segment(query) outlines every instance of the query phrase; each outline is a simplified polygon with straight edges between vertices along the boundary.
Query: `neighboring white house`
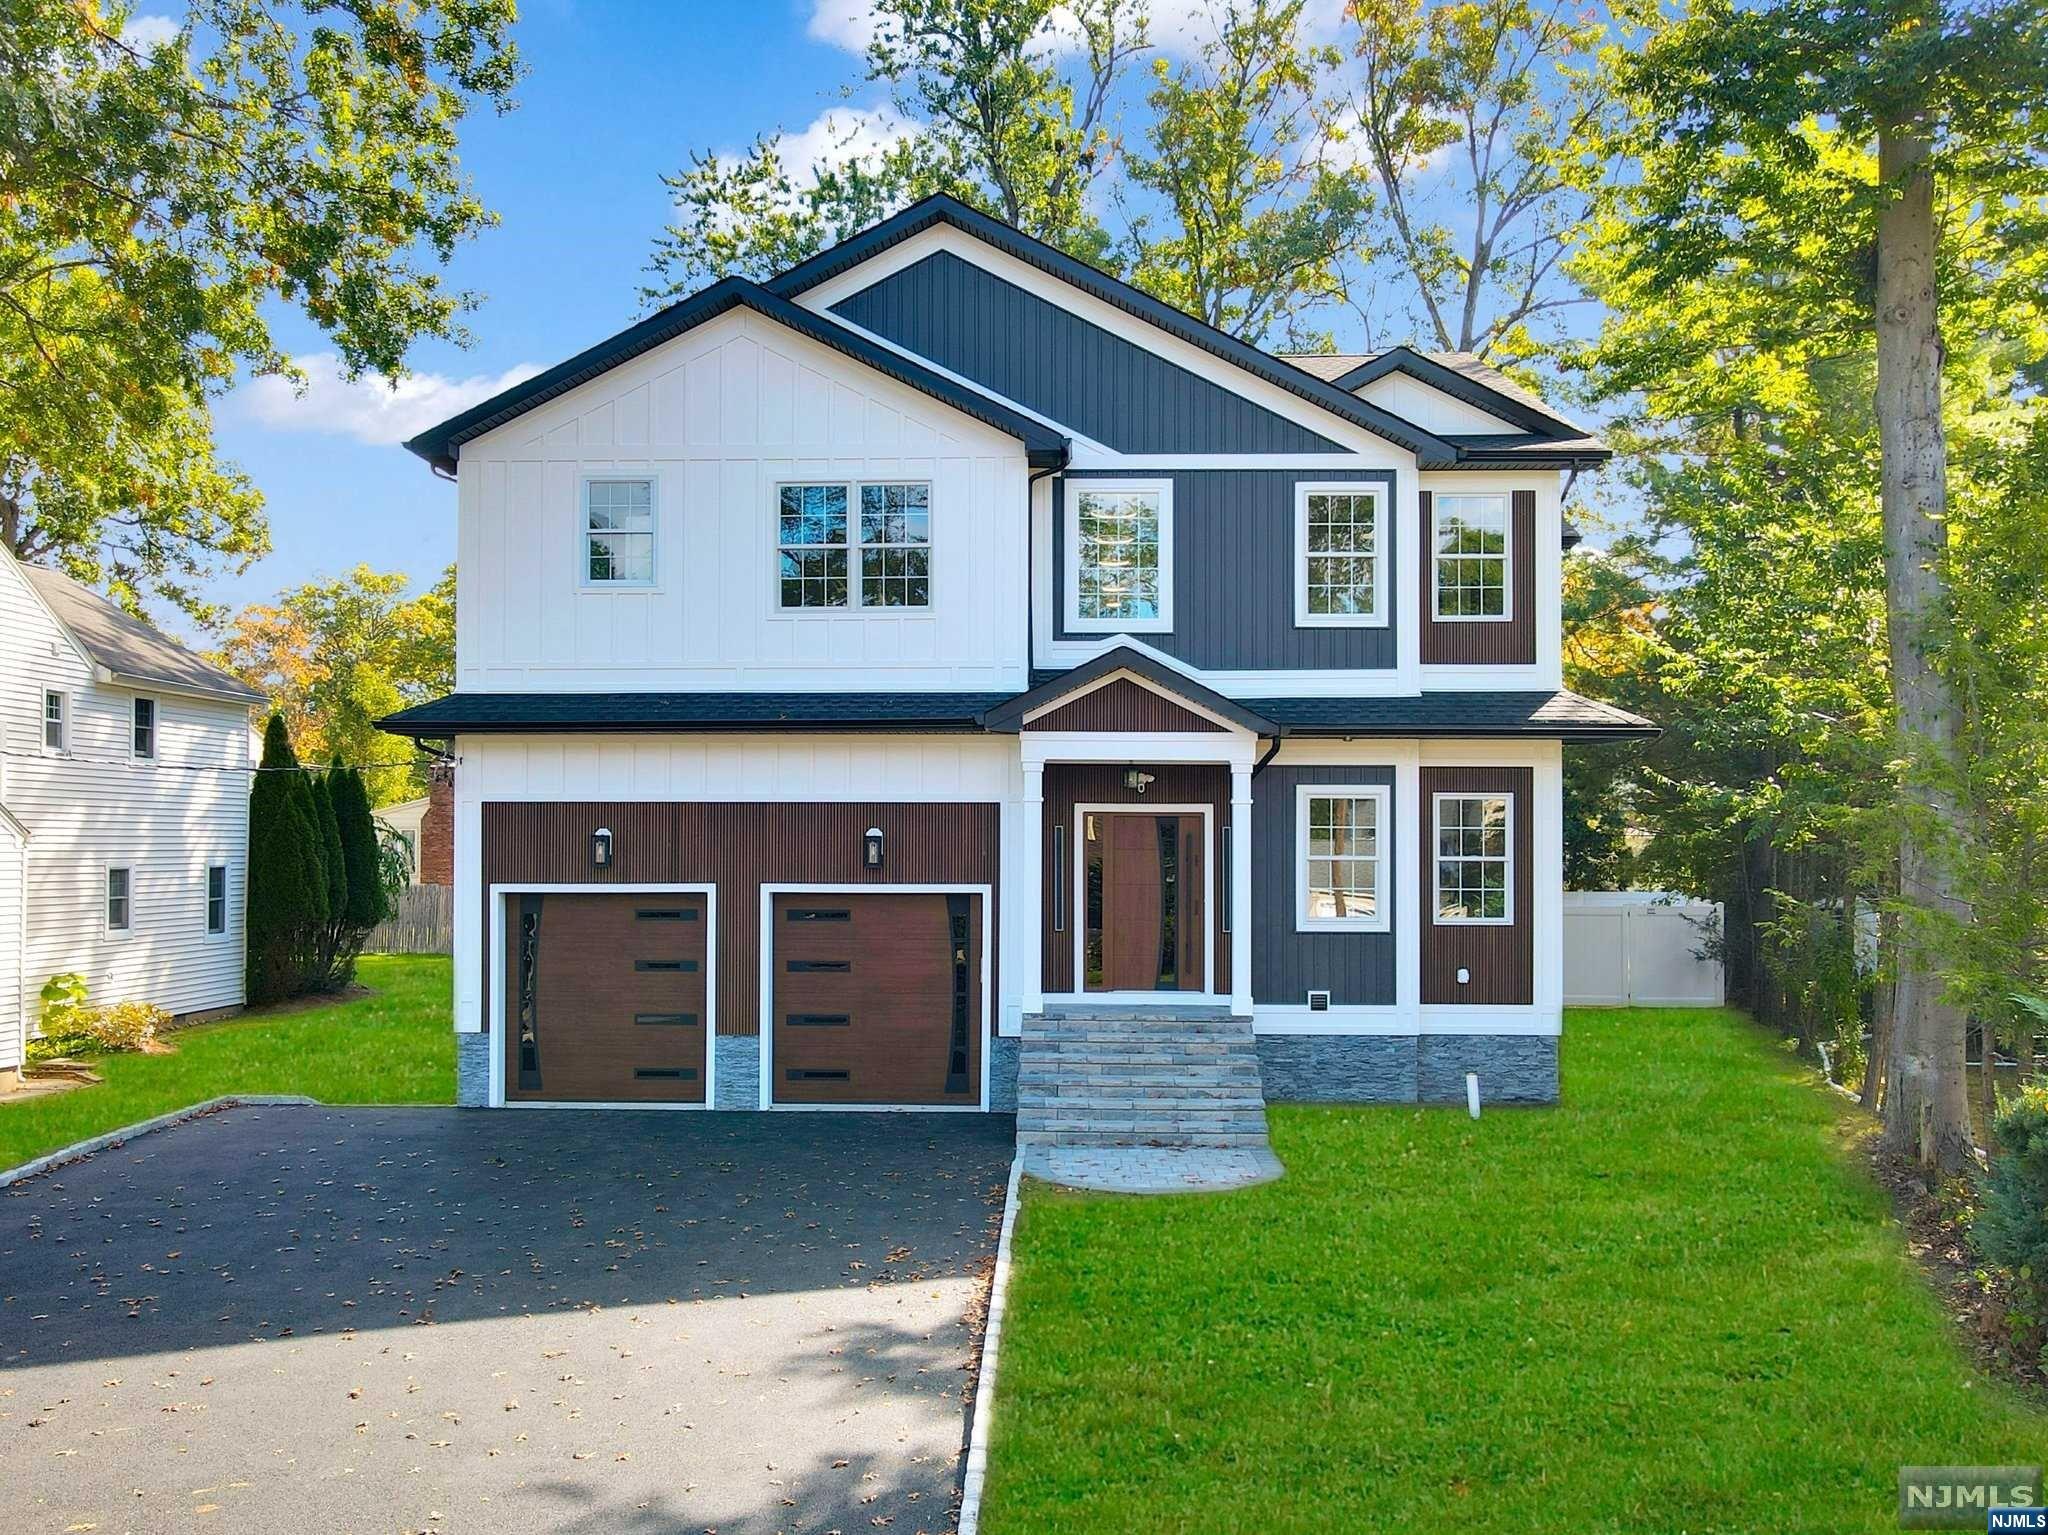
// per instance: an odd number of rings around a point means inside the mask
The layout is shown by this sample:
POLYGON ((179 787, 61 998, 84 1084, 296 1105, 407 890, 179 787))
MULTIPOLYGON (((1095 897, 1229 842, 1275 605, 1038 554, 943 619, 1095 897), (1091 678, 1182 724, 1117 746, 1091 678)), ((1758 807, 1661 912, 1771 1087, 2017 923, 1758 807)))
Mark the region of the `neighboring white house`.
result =
POLYGON ((422 826, 431 802, 426 796, 382 807, 374 812, 374 819, 381 826, 403 838, 408 849, 410 883, 419 885, 421 874, 421 842, 422 826))
POLYGON ((20 563, 0 549, 0 1086, 18 1069, 42 984, 54 973, 79 971, 97 1001, 146 1000, 178 1015, 232 1008, 244 1001, 244 902, 250 774, 248 711, 261 695, 60 573, 20 563))

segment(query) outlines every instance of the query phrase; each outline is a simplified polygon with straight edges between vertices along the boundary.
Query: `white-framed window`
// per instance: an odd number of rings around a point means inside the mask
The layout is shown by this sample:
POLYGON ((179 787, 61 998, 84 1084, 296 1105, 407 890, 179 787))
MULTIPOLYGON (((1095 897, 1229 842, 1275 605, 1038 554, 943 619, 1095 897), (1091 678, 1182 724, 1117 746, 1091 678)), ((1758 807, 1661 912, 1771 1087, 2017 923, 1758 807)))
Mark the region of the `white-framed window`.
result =
POLYGON ((1513 619, 1510 583, 1512 527, 1509 496, 1501 493, 1435 494, 1432 509, 1432 610, 1435 620, 1446 622, 1504 622, 1513 619))
POLYGON ((228 867, 224 864, 209 864, 205 872, 205 931, 210 936, 224 936, 227 932, 228 908, 228 867))
POLYGON ((653 587, 656 583, 656 486, 652 476, 606 476, 586 476, 581 483, 581 583, 593 587, 653 587))
POLYGON ((1391 817, 1391 791, 1386 785, 1304 784, 1297 787, 1297 931, 1351 931, 1382 932, 1390 930, 1389 890, 1391 817))
POLYGON ((1171 481, 1069 480, 1066 486, 1064 538, 1066 574, 1065 627, 1071 632, 1164 632, 1173 628, 1173 534, 1171 481))
POLYGON ((1298 626, 1386 626, 1386 551, 1385 487, 1378 484, 1305 482, 1296 485, 1296 622, 1298 626))
POLYGON ((860 508, 859 548, 860 570, 858 600, 861 607, 927 609, 931 606, 931 559, 930 486, 922 482, 863 483, 859 486, 860 508))
POLYGON ((131 701, 131 755, 138 760, 152 760, 156 757, 159 715, 157 700, 146 697, 137 697, 131 701))
POLYGON ((57 689, 46 689, 43 695, 42 722, 44 752, 54 755, 62 755, 68 751, 69 701, 67 693, 57 689))
POLYGON ((1434 903, 1433 920, 1438 925, 1507 925, 1513 923, 1513 800, 1506 794, 1439 793, 1433 796, 1434 903))
POLYGON ((849 562, 849 485, 845 483, 784 484, 777 488, 778 600, 782 609, 846 608, 850 601, 849 562))
POLYGON ((130 867, 110 866, 105 870, 105 927, 108 932, 126 932, 132 927, 132 875, 130 867))
POLYGON ((896 609, 926 611, 932 607, 931 486, 914 481, 783 483, 776 488, 777 550, 777 607, 786 613, 812 609, 896 609))

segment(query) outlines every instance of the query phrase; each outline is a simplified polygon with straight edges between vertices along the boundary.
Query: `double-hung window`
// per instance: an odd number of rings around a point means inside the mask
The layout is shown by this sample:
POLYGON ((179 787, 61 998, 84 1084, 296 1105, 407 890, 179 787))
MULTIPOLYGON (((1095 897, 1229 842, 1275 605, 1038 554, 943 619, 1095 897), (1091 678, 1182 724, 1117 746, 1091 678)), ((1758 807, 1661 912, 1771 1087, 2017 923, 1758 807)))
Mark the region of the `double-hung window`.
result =
POLYGON ((157 705, 155 699, 138 697, 132 701, 132 718, 131 747, 134 758, 141 760, 154 759, 157 754, 157 705))
POLYGON ((912 482, 783 484, 777 491, 777 602, 783 610, 867 608, 929 609, 932 602, 932 567, 930 485, 912 482))
POLYGON ((1170 482, 1107 481, 1068 483, 1064 533, 1066 556, 1066 628, 1084 632, 1166 631, 1172 629, 1172 514, 1170 482))
POLYGON ((1298 787, 1296 814, 1299 842, 1297 865, 1297 930, 1387 931, 1390 925, 1388 900, 1390 792, 1385 785, 1315 785, 1298 787))
POLYGON ((655 583, 655 481, 649 476, 603 476, 584 479, 582 487, 582 532, 583 583, 589 586, 618 587, 652 587, 655 583))
POLYGON ((1434 920, 1438 925, 1507 924, 1513 922, 1512 877, 1512 800, 1506 795, 1438 794, 1434 798, 1434 920))
POLYGON ((1437 494, 1433 500, 1433 616, 1440 621, 1507 621, 1513 617, 1509 583, 1511 528, 1509 498, 1506 494, 1437 494))
POLYGON ((66 693, 59 690, 45 690, 43 697, 43 744, 45 751, 54 754, 62 754, 67 750, 68 728, 68 702, 66 693))
POLYGON ((227 929, 227 865, 216 865, 207 866, 205 892, 205 932, 211 936, 225 935, 227 929))
POLYGON ((130 930, 132 919, 132 885, 131 870, 126 867, 109 867, 106 871, 105 902, 105 925, 108 932, 124 932, 130 930))
POLYGON ((1296 486, 1296 621, 1298 626, 1381 626, 1386 623, 1384 490, 1373 484, 1303 484, 1296 486))

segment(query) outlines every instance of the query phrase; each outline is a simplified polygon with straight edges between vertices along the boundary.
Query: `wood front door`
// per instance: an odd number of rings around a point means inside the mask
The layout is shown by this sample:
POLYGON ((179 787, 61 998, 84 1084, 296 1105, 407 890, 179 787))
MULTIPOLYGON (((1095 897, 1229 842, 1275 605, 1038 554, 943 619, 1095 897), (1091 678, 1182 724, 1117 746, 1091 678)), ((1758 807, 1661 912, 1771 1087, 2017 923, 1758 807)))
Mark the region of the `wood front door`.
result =
POLYGON ((1094 992, 1204 992, 1206 988, 1206 825, 1201 813, 1081 811, 1083 835, 1082 892, 1082 990, 1094 992))

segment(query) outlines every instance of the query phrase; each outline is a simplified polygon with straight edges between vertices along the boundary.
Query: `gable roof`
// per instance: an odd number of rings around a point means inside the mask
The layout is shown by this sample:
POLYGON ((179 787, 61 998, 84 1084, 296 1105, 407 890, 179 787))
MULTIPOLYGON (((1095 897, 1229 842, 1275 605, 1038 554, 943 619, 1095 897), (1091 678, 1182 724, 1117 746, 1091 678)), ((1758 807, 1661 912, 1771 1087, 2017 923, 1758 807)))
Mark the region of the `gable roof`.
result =
POLYGON ((42 603, 87 658, 123 684, 153 686, 251 704, 263 703, 265 697, 237 678, 109 602, 105 597, 59 571, 23 563, 19 568, 42 603))
POLYGON ((1552 456, 1567 454, 1581 461, 1607 458, 1610 450, 1597 437, 1554 411, 1545 401, 1470 352, 1427 352, 1403 345, 1371 354, 1293 354, 1288 360, 1347 391, 1356 391, 1391 373, 1401 372, 1455 399, 1499 417, 1522 429, 1522 434, 1441 434, 1467 455, 1487 459, 1500 457, 1505 448, 1544 448, 1552 456))
POLYGON ((1372 433, 1415 452, 1422 467, 1451 467, 1460 457, 1454 444, 1293 365, 1291 360, 1262 351, 945 194, 932 195, 772 279, 768 286, 785 297, 794 297, 939 224, 949 225, 1372 433))
POLYGON ((1025 443, 1028 462, 1035 468, 1064 467, 1069 447, 1064 435, 901 354, 878 345, 824 316, 796 305, 757 283, 730 276, 412 438, 404 446, 439 470, 453 472, 462 445, 632 359, 734 309, 745 308, 824 345, 1025 443))
POLYGON ((1079 666, 1056 675, 980 714, 979 721, 989 732, 1018 733, 1027 715, 1088 689, 1106 678, 1125 672, 1158 690, 1261 737, 1280 734, 1277 722, 1257 710, 1229 698, 1128 643, 1121 641, 1079 666))

